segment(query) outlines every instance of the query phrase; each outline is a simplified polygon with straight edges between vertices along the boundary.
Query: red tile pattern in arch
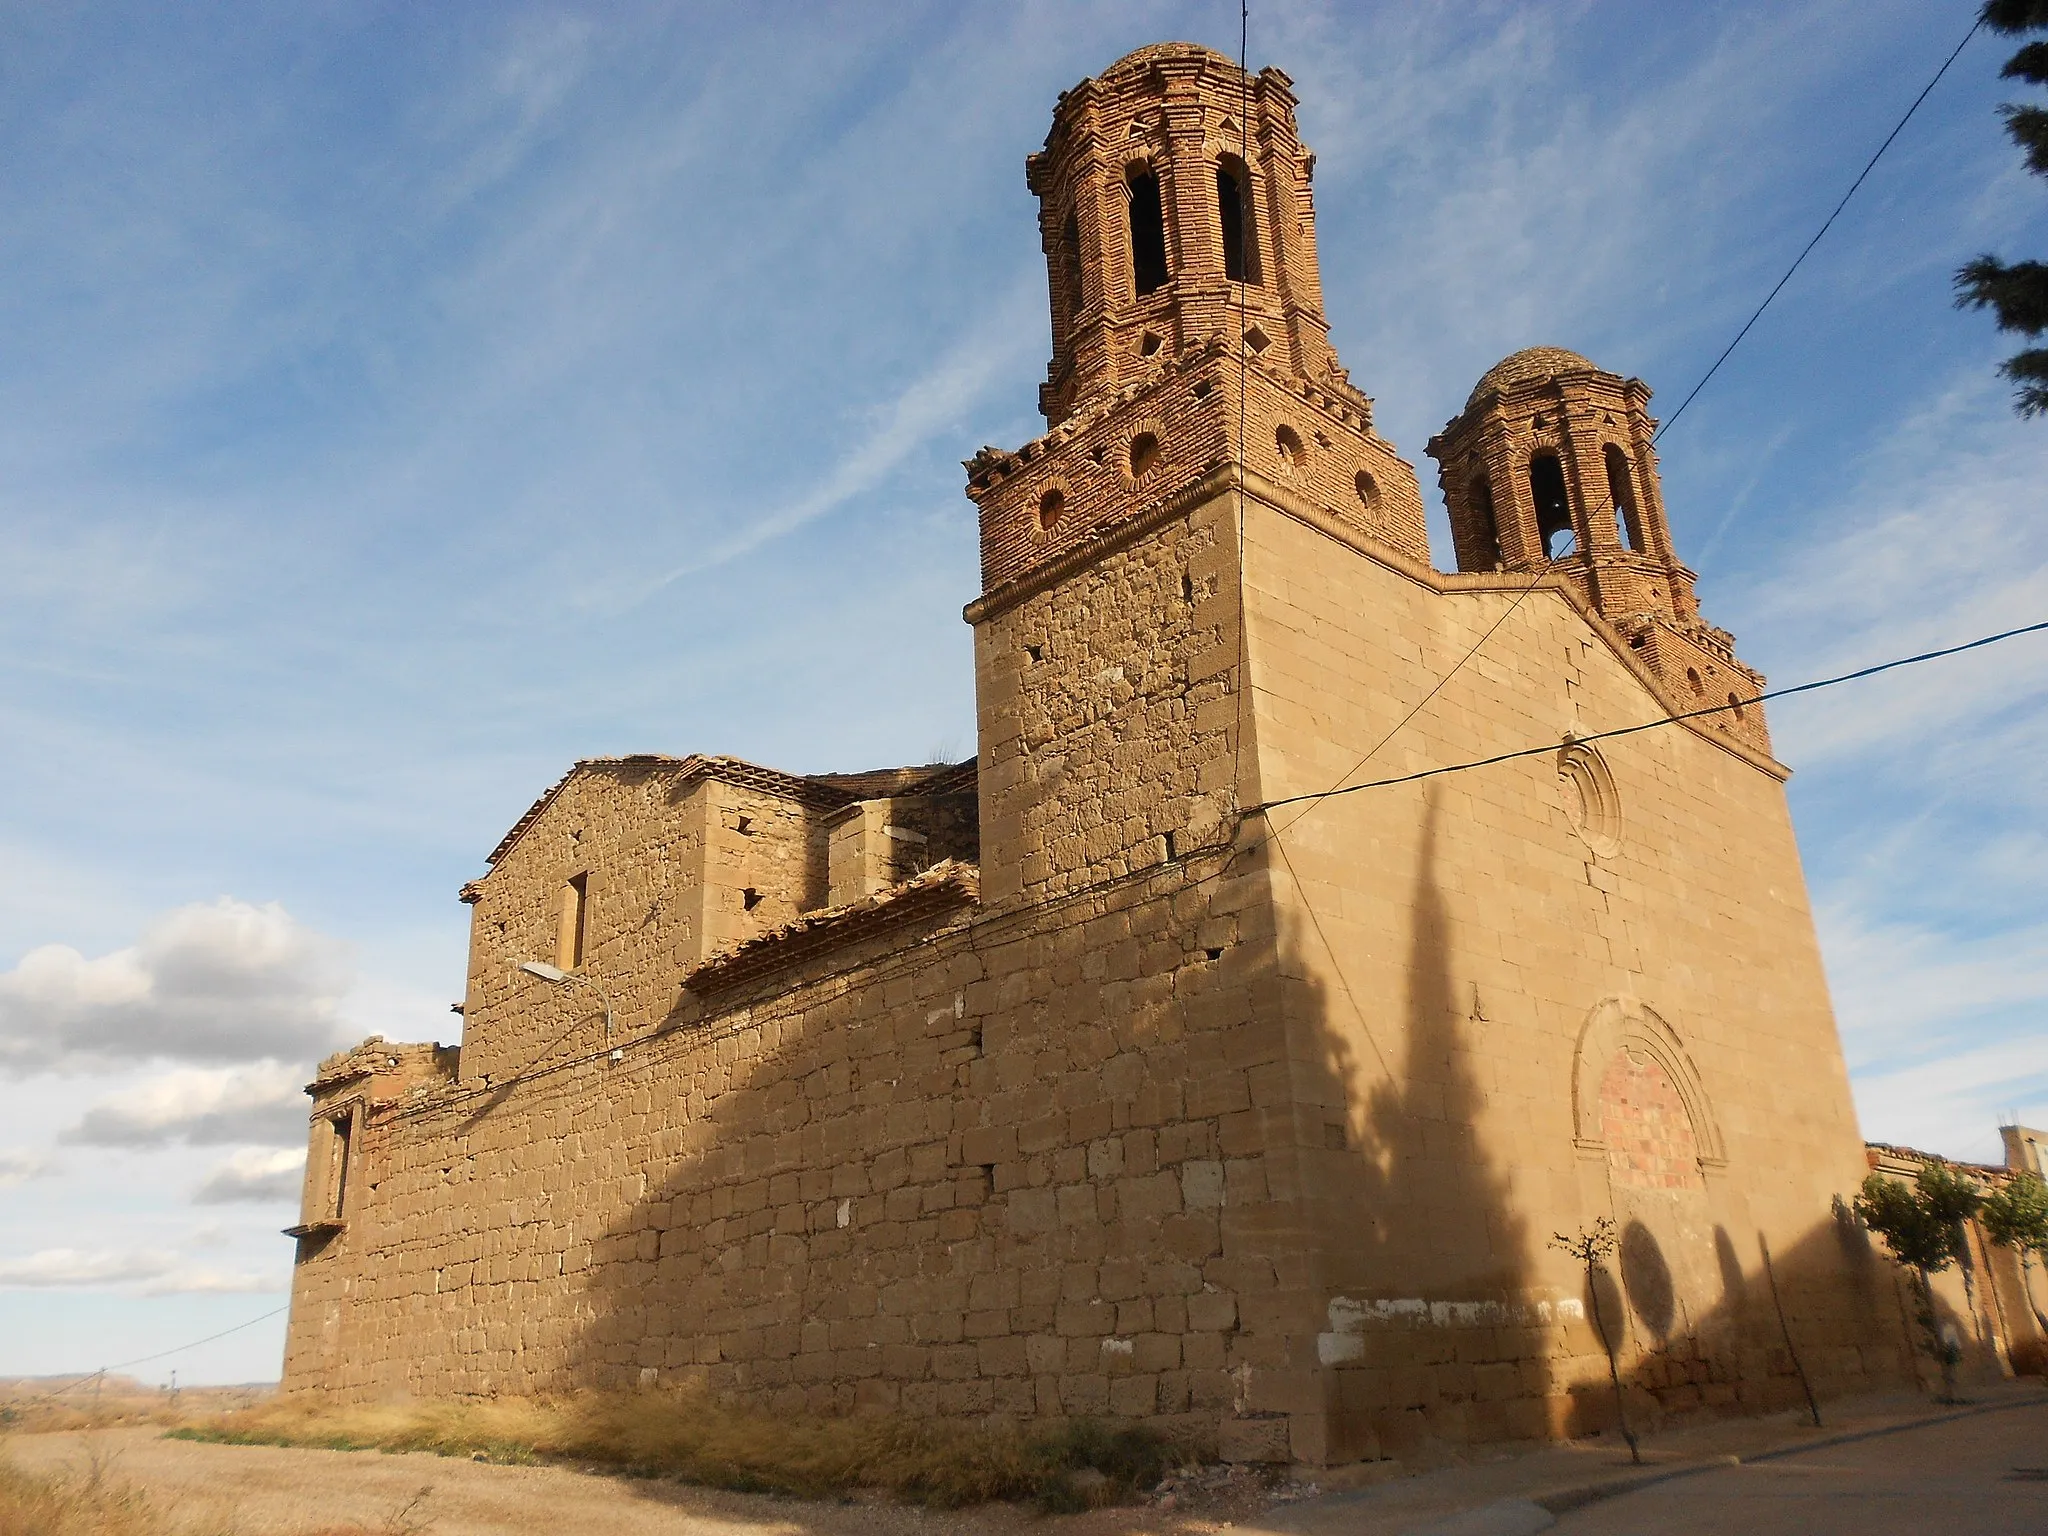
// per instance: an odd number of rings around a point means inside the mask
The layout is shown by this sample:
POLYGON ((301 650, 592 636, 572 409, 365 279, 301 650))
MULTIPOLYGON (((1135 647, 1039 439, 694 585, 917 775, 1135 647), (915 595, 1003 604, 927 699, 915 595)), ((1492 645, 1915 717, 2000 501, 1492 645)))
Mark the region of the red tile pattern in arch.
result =
POLYGON ((1599 1108, 1612 1179, 1616 1185, 1642 1189, 1677 1190, 1698 1188, 1701 1182, 1696 1141, 1687 1107, 1664 1068, 1653 1057, 1626 1049, 1617 1051, 1602 1077, 1599 1108))

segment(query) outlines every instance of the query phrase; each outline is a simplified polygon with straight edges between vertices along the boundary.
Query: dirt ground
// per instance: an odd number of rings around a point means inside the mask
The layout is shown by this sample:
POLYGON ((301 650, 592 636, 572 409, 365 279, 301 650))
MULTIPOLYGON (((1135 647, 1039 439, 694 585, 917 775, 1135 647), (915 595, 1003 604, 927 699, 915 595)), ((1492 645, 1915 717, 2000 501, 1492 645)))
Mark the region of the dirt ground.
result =
MULTIPOLYGON (((1205 1467, 1150 1502, 1060 1517, 1009 1504, 940 1512, 873 1499, 833 1503, 727 1492, 570 1466, 509 1466, 433 1456, 226 1445, 163 1439, 162 1421, 0 1434, 0 1455, 33 1473, 99 1474, 145 1490, 170 1530, 201 1536, 305 1536, 343 1526, 388 1536, 1023 1536, 1362 1536, 1371 1533, 1495 1529, 1470 1521, 1547 1494, 1641 1472, 1791 1458, 1782 1473, 1695 1477, 1662 1492, 1615 1500, 1618 1515, 1674 1498, 1695 1513, 1726 1504, 1726 1519, 1672 1529, 1862 1531, 1916 1528, 1868 1521, 1873 1509, 1836 1497, 1825 1511, 1850 1523, 1799 1525, 1793 1502, 1744 1503, 1810 1482, 1835 1460, 1807 1462, 1807 1448, 1828 1449, 1846 1432, 1858 1445, 1842 1453, 1907 1478, 1941 1471, 1948 1436, 1998 1448, 1985 1510, 2041 1519, 2039 1506, 2012 1498, 2042 1460, 2032 1452, 2048 1409, 2040 1381, 2002 1383, 1972 1394, 1976 1408, 1942 1409, 1915 1393, 1899 1393, 1828 1404, 1828 1427, 1816 1430, 1798 1413, 1694 1423, 1645 1437, 1642 1469, 1611 1438, 1524 1447, 1471 1447, 1428 1467, 1381 1463, 1318 1474, 1322 1487, 1241 1468, 1205 1467)), ((1660 1529, 1615 1524, 1574 1513, 1557 1522, 1563 1530, 1660 1529)), ((1958 1524, 1955 1536, 2006 1529, 1994 1513, 1992 1525, 1958 1524)))
POLYGON ((1273 1489, 1249 1473, 1210 1473, 1214 1486, 1183 1489, 1171 1510, 1151 1504, 1066 1516, 1042 1516, 1030 1509, 997 1504, 963 1511, 936 1511, 876 1501, 831 1504, 709 1490, 677 1483, 561 1468, 473 1463, 430 1455, 232 1446, 163 1439, 157 1426, 16 1434, 0 1442, 0 1454, 36 1474, 91 1472, 147 1489, 152 1502, 179 1523, 251 1536, 299 1536, 337 1525, 356 1524, 397 1536, 793 1536, 997 1536, 1028 1530, 1040 1536, 1207 1536, 1312 1492, 1305 1484, 1273 1489))

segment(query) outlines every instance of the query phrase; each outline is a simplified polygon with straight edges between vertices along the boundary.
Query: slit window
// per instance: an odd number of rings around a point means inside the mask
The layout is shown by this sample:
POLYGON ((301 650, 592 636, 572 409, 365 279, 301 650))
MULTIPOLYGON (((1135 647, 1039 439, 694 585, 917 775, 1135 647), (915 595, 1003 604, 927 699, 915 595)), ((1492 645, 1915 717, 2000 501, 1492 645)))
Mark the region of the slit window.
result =
POLYGON ((1546 451, 1534 454, 1529 463, 1529 484, 1537 518, 1539 538, 1547 558, 1556 559, 1567 550, 1574 531, 1565 479, 1559 458, 1555 453, 1546 451))
POLYGON ((1606 468, 1620 530, 1629 550, 1638 553, 1648 553, 1627 454, 1618 446, 1610 443, 1605 449, 1606 468))
POLYGON ((1216 190, 1225 274, 1230 281, 1258 284, 1259 276, 1247 181, 1239 165, 1227 160, 1218 163, 1216 170, 1216 190))
POLYGON ((1471 481, 1469 500, 1472 514, 1473 542, 1479 566, 1483 569, 1501 569, 1505 562, 1500 540, 1495 506, 1488 477, 1482 472, 1471 481))
POLYGON ((1137 296, 1149 295, 1165 285, 1169 278, 1161 190, 1157 175, 1147 167, 1140 165, 1131 168, 1127 175, 1127 192, 1134 289, 1137 296))
POLYGON ((581 873, 570 878, 562 888, 558 913, 557 964, 563 971, 580 968, 584 958, 587 933, 587 915, 588 873, 581 873))

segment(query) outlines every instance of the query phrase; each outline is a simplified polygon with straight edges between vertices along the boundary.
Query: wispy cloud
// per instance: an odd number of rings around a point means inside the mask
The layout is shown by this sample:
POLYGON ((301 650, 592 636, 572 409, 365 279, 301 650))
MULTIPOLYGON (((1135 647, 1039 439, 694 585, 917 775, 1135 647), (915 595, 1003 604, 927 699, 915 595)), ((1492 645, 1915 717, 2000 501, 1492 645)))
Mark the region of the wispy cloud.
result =
POLYGON ((2034 1033, 1962 1051, 1933 1051, 1922 1059, 1885 1069, 1852 1073, 1852 1084, 1866 1136, 1974 1161, 2003 1162, 1998 1126, 2006 1115, 2017 1113, 2030 1124, 2048 1116, 2048 1040, 2034 1033))
POLYGON ((21 1184, 31 1179, 50 1176, 55 1170, 55 1165, 48 1157, 24 1149, 0 1149, 0 1188, 21 1184))
POLYGON ((914 453, 942 435, 956 439, 993 384, 1011 385, 1042 349, 1035 333, 1041 278, 1028 272, 1000 293, 977 324, 943 353, 933 365, 874 413, 872 428, 809 489, 761 515, 738 512, 724 521, 741 524, 736 532, 719 539, 637 592, 635 600, 644 600, 677 581, 734 561, 878 488, 914 453))

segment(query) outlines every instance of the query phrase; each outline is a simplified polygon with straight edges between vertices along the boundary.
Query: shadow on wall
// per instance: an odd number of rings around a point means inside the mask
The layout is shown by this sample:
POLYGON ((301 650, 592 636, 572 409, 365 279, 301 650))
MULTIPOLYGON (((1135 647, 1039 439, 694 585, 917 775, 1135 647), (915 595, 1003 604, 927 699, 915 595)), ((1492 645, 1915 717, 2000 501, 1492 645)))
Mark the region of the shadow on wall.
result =
MULTIPOLYGON (((1501 1440, 1548 1433, 1547 1403, 1553 1387, 1541 1320, 1525 1302, 1532 1283, 1528 1221, 1517 1211, 1509 1179, 1489 1156, 1476 1131, 1484 1106, 1474 990, 1455 983, 1452 926, 1437 874, 1440 810, 1434 791, 1425 792, 1413 890, 1401 1059, 1382 1056, 1360 1001, 1347 994, 1328 1001, 1320 1035, 1335 1104, 1355 1103, 1349 1149, 1323 1161, 1328 1313, 1317 1349, 1329 1372, 1334 1459, 1412 1455, 1427 1441, 1501 1440)), ((1302 947, 1328 956, 1312 926, 1302 947)))
POLYGON ((700 1384, 791 1413, 891 1409, 926 1415, 1149 1417, 1211 1446, 1287 1332, 1271 1305, 1287 1266, 1274 1249, 1253 1083, 1263 1066, 1284 1072, 1275 941, 1252 877, 1075 902, 1057 927, 1024 928, 1000 916, 796 990, 727 996, 673 1074, 613 1090, 631 1105, 618 1167, 649 1169, 647 1188, 594 1240, 560 1374, 562 1385, 700 1384))

